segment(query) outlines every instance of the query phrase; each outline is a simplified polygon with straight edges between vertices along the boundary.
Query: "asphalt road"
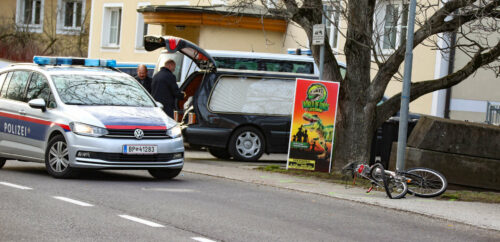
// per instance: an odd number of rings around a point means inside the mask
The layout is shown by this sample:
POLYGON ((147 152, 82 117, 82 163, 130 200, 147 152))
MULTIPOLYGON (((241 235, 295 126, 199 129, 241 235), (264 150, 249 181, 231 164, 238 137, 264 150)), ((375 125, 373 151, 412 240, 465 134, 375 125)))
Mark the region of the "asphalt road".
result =
MULTIPOLYGON (((155 181, 144 171, 100 171, 83 173, 78 179, 58 180, 47 175, 42 164, 9 161, 0 172, 0 241, 500 241, 500 233, 422 216, 311 194, 185 172, 172 181, 155 181)), ((203 159, 212 160, 215 166, 220 165, 238 166, 242 163, 219 161, 194 153, 195 155, 186 154, 186 162, 203 159)), ((258 164, 274 163, 272 159, 258 164)))

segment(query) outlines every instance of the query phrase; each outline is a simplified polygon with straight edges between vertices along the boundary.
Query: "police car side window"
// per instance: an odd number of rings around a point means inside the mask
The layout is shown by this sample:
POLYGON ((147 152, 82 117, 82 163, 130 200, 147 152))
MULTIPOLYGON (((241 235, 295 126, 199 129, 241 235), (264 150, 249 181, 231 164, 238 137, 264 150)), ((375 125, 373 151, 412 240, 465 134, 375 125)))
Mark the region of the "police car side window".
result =
POLYGON ((9 99, 21 101, 25 101, 24 98, 25 87, 26 87, 30 73, 31 72, 25 71, 14 71, 11 78, 7 91, 6 97, 9 99))
POLYGON ((49 104, 50 90, 50 88, 46 79, 42 74, 38 73, 33 73, 30 83, 28 87, 26 98, 26 100, 38 99, 39 98, 44 99, 47 104, 49 104))
POLYGON ((12 72, 7 72, 9 73, 3 73, 6 74, 5 79, 2 80, 2 85, 0 85, 0 87, 2 87, 0 95, 1 97, 5 97, 8 85, 9 85, 10 78, 12 74, 12 72))
POLYGON ((7 72, 3 73, 1 73, 0 76, 0 90, 3 85, 5 79, 7 75, 7 72))

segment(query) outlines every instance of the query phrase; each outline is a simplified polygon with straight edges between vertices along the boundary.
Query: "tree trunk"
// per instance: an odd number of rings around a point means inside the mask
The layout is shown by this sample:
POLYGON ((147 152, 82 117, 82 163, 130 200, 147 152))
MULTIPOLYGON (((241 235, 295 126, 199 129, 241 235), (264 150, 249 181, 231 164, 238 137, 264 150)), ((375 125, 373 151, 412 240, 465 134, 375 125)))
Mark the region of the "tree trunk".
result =
POLYGON ((334 166, 335 171, 339 171, 346 164, 353 161, 364 162, 368 163, 370 158, 371 144, 375 130, 374 108, 366 108, 369 106, 355 101, 341 100, 340 99, 335 132, 335 136, 334 155, 335 159, 334 166))
POLYGON ((371 47, 372 43, 373 19, 375 0, 352 0, 348 2, 348 21, 347 36, 345 48, 347 69, 347 73, 345 79, 342 83, 340 89, 339 108, 336 122, 335 151, 335 159, 334 168, 338 171, 347 163, 352 161, 369 162, 371 143, 374 132, 376 101, 374 102, 373 94, 369 91, 370 83, 371 47), (359 16, 369 16, 360 18, 359 16))

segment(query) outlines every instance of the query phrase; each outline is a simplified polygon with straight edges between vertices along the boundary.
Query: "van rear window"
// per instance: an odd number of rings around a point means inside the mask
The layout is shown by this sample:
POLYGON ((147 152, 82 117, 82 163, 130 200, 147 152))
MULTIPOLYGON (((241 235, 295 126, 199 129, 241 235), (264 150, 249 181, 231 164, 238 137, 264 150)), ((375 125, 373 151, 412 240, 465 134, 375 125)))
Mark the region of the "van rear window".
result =
POLYGON ((284 60, 266 59, 240 58, 228 57, 214 57, 216 64, 218 68, 235 69, 256 70, 263 71, 284 72, 299 73, 314 74, 314 66, 312 62, 305 62, 284 60))
POLYGON ((258 78, 230 76, 222 76, 217 82, 214 88, 209 101, 209 109, 215 112, 236 113, 271 115, 291 115, 295 88, 295 80, 291 79, 263 78, 258 78))

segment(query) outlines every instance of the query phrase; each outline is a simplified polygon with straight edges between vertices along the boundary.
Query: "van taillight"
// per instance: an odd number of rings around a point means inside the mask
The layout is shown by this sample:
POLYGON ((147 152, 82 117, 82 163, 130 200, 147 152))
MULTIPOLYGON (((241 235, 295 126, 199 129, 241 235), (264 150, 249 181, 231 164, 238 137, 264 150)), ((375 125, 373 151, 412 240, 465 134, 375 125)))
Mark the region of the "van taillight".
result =
POLYGON ((188 118, 188 124, 196 124, 196 114, 194 113, 189 113, 188 118))
POLYGON ((174 120, 177 122, 181 122, 182 120, 181 121, 182 117, 182 116, 177 110, 175 111, 174 112, 174 120))

